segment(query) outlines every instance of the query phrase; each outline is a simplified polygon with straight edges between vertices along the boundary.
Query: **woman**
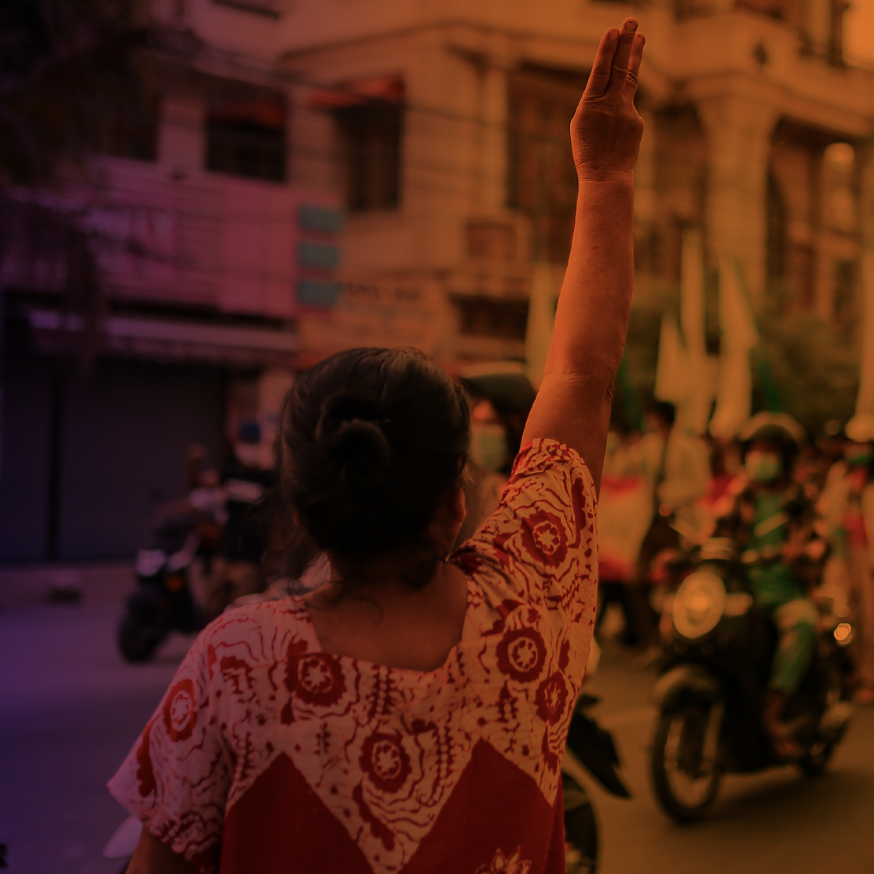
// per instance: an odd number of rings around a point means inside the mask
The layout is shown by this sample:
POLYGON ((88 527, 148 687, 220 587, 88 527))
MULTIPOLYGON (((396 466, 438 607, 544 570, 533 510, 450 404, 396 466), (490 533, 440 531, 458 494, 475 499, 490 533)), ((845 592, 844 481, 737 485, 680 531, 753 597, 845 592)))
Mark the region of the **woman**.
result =
POLYGON ((571 131, 580 185, 574 240, 544 380, 527 423, 515 469, 498 510, 463 548, 446 559, 464 515, 461 475, 469 447, 469 413, 459 389, 422 356, 412 351, 356 350, 332 358, 299 377, 289 393, 283 419, 281 485, 302 530, 330 560, 332 581, 310 595, 239 608, 219 618, 200 635, 143 735, 110 785, 113 794, 147 825, 129 872, 329 872, 564 871, 564 847, 559 766, 591 639, 596 591, 595 503, 606 439, 612 383, 621 358, 631 304, 633 172, 643 125, 632 104, 644 42, 632 18, 604 35, 571 131))
POLYGON ((851 419, 845 428, 846 440, 843 461, 836 462, 828 473, 820 505, 832 551, 825 577, 845 582, 859 627, 859 634, 854 645, 857 687, 854 700, 860 704, 874 704, 874 415, 860 414, 851 419))

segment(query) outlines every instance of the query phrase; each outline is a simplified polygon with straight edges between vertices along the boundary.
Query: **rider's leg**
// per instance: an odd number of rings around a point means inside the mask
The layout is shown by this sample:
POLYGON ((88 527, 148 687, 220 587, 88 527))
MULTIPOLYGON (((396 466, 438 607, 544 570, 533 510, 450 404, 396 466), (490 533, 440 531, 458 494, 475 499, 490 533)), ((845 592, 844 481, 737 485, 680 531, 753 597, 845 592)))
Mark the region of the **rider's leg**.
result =
POLYGON ((779 642, 772 668, 769 697, 763 714, 765 727, 774 742, 775 748, 781 755, 794 756, 800 752, 792 740, 783 719, 784 706, 797 689, 814 655, 817 637, 817 610, 809 599, 796 599, 783 604, 773 611, 773 616, 779 635, 779 642))
POLYGON ((851 546, 848 563, 857 623, 859 627, 854 647, 857 676, 859 683, 858 696, 863 703, 870 703, 874 698, 874 578, 868 546, 851 546))

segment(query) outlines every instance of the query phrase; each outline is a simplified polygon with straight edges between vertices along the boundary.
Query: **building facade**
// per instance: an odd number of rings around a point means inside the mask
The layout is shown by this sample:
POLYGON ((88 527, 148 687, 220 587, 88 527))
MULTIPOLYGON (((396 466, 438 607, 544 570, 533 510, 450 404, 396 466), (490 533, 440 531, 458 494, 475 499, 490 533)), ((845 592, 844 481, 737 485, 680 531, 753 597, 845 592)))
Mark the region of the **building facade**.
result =
POLYGON ((543 351, 525 343, 527 323, 546 323, 560 284, 573 221, 575 181, 567 128, 602 32, 633 13, 649 39, 637 104, 647 123, 636 178, 637 295, 679 283, 683 229, 701 228, 707 264, 715 267, 724 255, 739 261, 754 303, 760 308, 779 296, 786 310, 809 309, 825 319, 851 320, 859 313, 860 256, 873 214, 868 146, 874 121, 874 72, 846 65, 842 57, 844 0, 657 0, 644 4, 565 0, 545 4, 386 0, 312 0, 289 5, 278 22, 283 67, 298 78, 296 134, 305 149, 335 153, 348 212, 343 265, 348 278, 333 316, 335 334, 302 326, 302 339, 327 352, 370 330, 390 343, 406 335, 451 366, 486 357, 536 359, 543 351))
POLYGON ((2 278, 5 320, 0 508, 0 561, 126 556, 136 549, 156 500, 182 494, 186 446, 202 442, 213 464, 242 418, 260 418, 267 458, 280 398, 295 372, 340 349, 361 345, 416 345, 454 372, 468 363, 504 359, 527 361, 535 377, 542 361, 574 224, 575 178, 567 131, 601 33, 633 13, 649 38, 637 103, 647 125, 636 175, 636 295, 655 299, 679 283, 684 230, 700 228, 707 265, 738 259, 755 305, 808 311, 853 325, 860 309, 862 255, 874 235, 874 173, 870 150, 874 110, 874 73, 843 63, 843 0, 654 0, 646 4, 565 0, 544 3, 429 0, 155 0, 155 10, 175 36, 157 59, 152 99, 136 110, 112 106, 95 115, 101 184, 67 189, 65 204, 91 231, 106 281, 107 305, 94 372, 82 376, 59 364, 58 345, 76 329, 57 303, 57 266, 49 259, 25 270, 7 257, 2 278))
POLYGON ((102 311, 96 331, 94 364, 83 373, 64 349, 77 348, 87 325, 81 313, 70 313, 61 293, 68 264, 57 262, 49 246, 37 258, 5 257, 2 269, 4 319, 2 449, 0 456, 0 562, 131 557, 144 539, 156 504, 183 496, 186 489, 186 452, 193 443, 205 447, 207 465, 219 468, 240 420, 256 417, 262 425, 264 461, 270 458, 280 401, 296 370, 301 350, 297 324, 301 312, 322 310, 336 298, 342 208, 327 179, 296 180, 291 173, 289 138, 292 99, 290 78, 276 63, 276 16, 204 0, 188 4, 155 4, 168 29, 166 44, 154 54, 152 74, 141 106, 103 104, 94 115, 94 156, 87 182, 72 180, 58 192, 26 195, 69 216, 86 231, 102 276, 102 311))

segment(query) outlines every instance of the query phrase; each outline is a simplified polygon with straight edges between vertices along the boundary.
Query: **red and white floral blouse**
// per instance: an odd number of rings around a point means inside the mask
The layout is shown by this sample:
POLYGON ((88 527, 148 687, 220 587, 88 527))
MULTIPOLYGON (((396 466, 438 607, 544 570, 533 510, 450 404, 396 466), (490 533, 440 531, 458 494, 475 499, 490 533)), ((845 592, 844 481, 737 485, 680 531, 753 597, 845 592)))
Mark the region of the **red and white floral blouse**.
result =
POLYGON ((199 636, 150 722, 109 786, 112 794, 152 832, 200 871, 227 874, 402 872, 406 874, 552 874, 565 871, 560 765, 572 709, 583 679, 593 629, 597 578, 595 496, 592 478, 579 455, 554 440, 536 440, 521 451, 497 511, 451 559, 467 573, 469 590, 463 636, 440 669, 428 673, 398 669, 323 653, 304 605, 293 597, 226 612, 199 636))

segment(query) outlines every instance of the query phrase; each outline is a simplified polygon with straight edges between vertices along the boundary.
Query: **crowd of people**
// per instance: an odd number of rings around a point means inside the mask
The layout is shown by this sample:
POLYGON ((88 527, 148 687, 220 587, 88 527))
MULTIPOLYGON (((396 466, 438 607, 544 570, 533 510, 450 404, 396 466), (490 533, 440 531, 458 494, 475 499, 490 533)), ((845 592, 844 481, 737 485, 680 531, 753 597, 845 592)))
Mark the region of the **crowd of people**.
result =
MULTIPOLYGON (((670 581, 664 565, 680 550, 690 550, 713 536, 730 537, 747 560, 746 580, 784 635, 783 659, 775 667, 774 687, 785 694, 793 689, 815 643, 816 614, 812 602, 820 585, 837 586, 845 592, 858 632, 854 645, 856 702, 874 703, 874 415, 857 415, 843 427, 831 421, 820 435, 808 435, 788 414, 756 414, 730 443, 695 437, 676 425, 674 405, 660 401, 647 413, 643 435, 611 425, 599 505, 601 602, 599 624, 603 622, 608 604, 617 603, 625 617, 620 639, 641 666, 658 657, 656 604, 663 584, 670 581)), ((772 711, 779 716, 781 696, 776 696, 772 711)))

